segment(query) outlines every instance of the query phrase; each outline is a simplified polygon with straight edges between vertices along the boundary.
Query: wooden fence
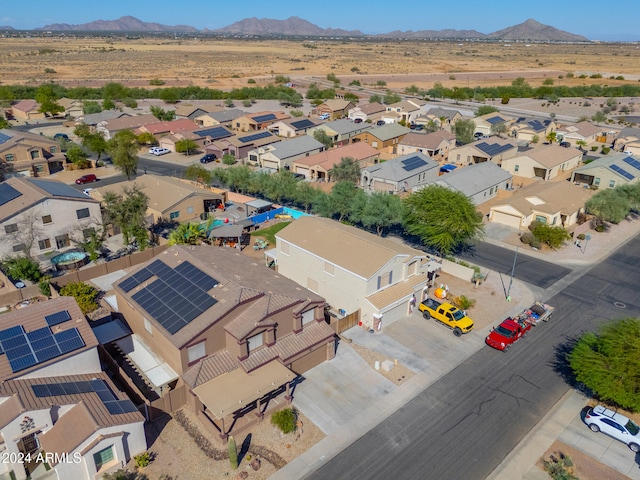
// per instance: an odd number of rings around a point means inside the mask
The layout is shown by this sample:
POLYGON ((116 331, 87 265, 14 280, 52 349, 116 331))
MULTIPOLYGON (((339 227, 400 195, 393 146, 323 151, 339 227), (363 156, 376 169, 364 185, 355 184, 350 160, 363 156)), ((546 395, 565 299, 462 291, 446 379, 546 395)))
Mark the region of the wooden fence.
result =
POLYGON ((345 331, 359 324, 360 318, 360 310, 358 310, 342 318, 338 319, 333 318, 332 323, 336 334, 340 334, 345 331))

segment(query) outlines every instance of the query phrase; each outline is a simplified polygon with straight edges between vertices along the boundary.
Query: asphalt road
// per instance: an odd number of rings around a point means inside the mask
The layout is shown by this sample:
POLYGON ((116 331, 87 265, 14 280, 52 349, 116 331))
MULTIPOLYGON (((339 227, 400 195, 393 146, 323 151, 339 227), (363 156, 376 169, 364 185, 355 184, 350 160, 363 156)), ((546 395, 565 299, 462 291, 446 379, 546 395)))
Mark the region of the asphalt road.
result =
POLYGON ((583 332, 595 329, 609 319, 640 315, 640 295, 636 292, 640 281, 640 243, 637 236, 603 262, 596 266, 548 301, 557 308, 550 322, 536 327, 527 337, 505 353, 485 347, 471 357, 308 477, 313 479, 342 478, 369 480, 374 479, 484 479, 554 405, 568 389, 563 353, 572 340, 583 332))
POLYGON ((517 255, 513 251, 484 242, 478 242, 472 249, 459 255, 462 258, 467 259, 475 264, 506 275, 507 284, 513 269, 513 276, 518 279, 541 288, 547 288, 572 271, 568 268, 537 259, 531 256, 521 253, 517 255), (514 259, 516 260, 515 270, 513 267, 514 259))

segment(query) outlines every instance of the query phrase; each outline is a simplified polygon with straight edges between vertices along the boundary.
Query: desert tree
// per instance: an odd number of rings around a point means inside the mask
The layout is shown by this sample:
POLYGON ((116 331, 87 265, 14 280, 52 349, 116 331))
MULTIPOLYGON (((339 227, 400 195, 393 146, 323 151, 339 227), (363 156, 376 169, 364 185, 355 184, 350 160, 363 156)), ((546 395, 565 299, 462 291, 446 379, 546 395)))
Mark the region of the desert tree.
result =
POLYGON ((328 135, 324 129, 321 128, 316 130, 313 133, 313 138, 324 145, 327 149, 332 147, 334 142, 333 141, 332 137, 328 135))
POLYGON ((507 132, 507 126, 505 122, 498 122, 491 125, 490 132, 500 137, 507 132))
POLYGON ((126 245, 130 244, 132 240, 136 240, 142 251, 148 244, 148 236, 145 223, 145 217, 148 206, 148 196, 135 184, 131 187, 125 187, 121 194, 110 191, 106 192, 104 196, 103 206, 106 219, 105 224, 111 223, 120 228, 123 235, 123 241, 126 245))
POLYGON ((156 118, 160 121, 171 121, 175 119, 175 110, 165 110, 158 106, 154 105, 150 107, 150 113, 156 118))
POLYGON ((193 164, 186 168, 185 177, 189 179, 208 186, 212 179, 212 172, 201 165, 197 164, 193 164))
POLYGON ((500 111, 495 107, 490 105, 483 105, 478 107, 478 108, 474 113, 475 117, 477 117, 485 115, 491 113, 500 111))
POLYGON ((349 181, 353 183, 358 183, 360 179, 360 168, 357 161, 352 157, 342 157, 340 162, 332 167, 328 172, 329 179, 336 182, 343 181, 349 181))
POLYGON ((184 138, 175 143, 176 152, 180 153, 184 153, 188 156, 195 152, 197 150, 198 146, 194 140, 184 138))
POLYGON ((608 189, 598 192, 585 203, 585 208, 587 212, 595 216, 601 220, 617 224, 627 217, 631 210, 629 200, 617 189, 608 189))
POLYGON ((456 139, 459 143, 464 144, 470 143, 474 140, 475 122, 470 119, 461 119, 456 122, 453 127, 453 132, 456 136, 456 139))
POLYGON ((91 166, 91 162, 88 160, 88 156, 85 150, 81 146, 76 144, 73 144, 67 149, 66 154, 67 158, 69 159, 76 168, 81 169, 89 168, 91 166))
POLYGON ((385 192, 376 191, 368 195, 363 196, 365 200, 363 204, 355 206, 357 221, 367 228, 375 229, 378 236, 382 235, 384 231, 392 226, 402 224, 404 212, 404 206, 402 200, 399 196, 385 192))
POLYGON ((419 237, 425 246, 435 249, 442 255, 450 254, 458 249, 483 235, 482 215, 476 211, 475 206, 471 200, 463 194, 438 185, 430 185, 404 198, 405 214, 403 225, 408 233, 419 237))
POLYGON ((107 150, 110 154, 114 165, 130 180, 136 174, 138 163, 138 150, 139 146, 136 135, 133 131, 126 129, 118 132, 107 142, 107 150))
POLYGON ((65 110, 63 107, 57 103, 58 98, 56 93, 51 85, 41 85, 36 91, 35 100, 40 104, 39 111, 40 113, 55 115, 65 110))

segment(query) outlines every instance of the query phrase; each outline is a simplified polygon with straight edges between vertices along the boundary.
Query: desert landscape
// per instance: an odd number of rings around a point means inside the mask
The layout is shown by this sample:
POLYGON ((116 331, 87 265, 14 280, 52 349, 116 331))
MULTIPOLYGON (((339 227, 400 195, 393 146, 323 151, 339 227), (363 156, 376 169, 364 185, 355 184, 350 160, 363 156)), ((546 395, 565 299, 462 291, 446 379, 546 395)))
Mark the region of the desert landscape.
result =
POLYGON ((589 44, 518 43, 410 41, 290 40, 243 40, 206 37, 196 38, 100 36, 79 37, 59 35, 22 38, 0 38, 0 80, 3 85, 35 85, 51 82, 67 86, 83 86, 98 87, 109 82, 118 82, 131 87, 151 87, 149 80, 158 79, 164 82, 163 86, 197 86, 224 89, 247 86, 248 79, 254 79, 257 86, 272 83, 276 75, 287 75, 294 81, 308 83, 312 78, 323 79, 329 72, 338 75, 343 85, 357 79, 365 86, 384 80, 387 88, 400 89, 412 84, 428 90, 437 81, 448 87, 469 87, 510 84, 515 77, 524 77, 535 88, 551 77, 556 85, 608 84, 619 85, 640 79, 640 49, 634 44, 593 43, 589 44), (588 76, 599 74, 602 78, 577 78, 581 75, 588 76), (574 78, 567 78, 567 73, 572 73, 574 78), (621 75, 625 80, 616 80, 621 75))

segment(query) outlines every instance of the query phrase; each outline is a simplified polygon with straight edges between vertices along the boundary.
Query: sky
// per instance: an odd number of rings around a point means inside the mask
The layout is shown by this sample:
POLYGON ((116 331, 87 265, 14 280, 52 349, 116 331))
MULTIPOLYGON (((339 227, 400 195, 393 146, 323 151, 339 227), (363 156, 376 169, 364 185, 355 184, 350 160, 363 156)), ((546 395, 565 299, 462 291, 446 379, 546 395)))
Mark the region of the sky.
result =
POLYGON ((71 0, 6 1, 0 10, 0 26, 11 26, 17 29, 32 29, 55 23, 81 24, 97 20, 112 20, 129 15, 146 22, 154 22, 166 25, 188 25, 201 29, 218 29, 249 17, 280 19, 297 16, 323 28, 341 28, 347 30, 359 30, 366 34, 387 33, 396 30, 440 30, 444 29, 475 30, 486 34, 521 23, 530 18, 547 25, 595 40, 640 41, 640 0, 620 0, 610 3, 593 0, 540 0, 529 2, 515 2, 511 0, 491 0, 485 3, 474 0, 404 0, 398 3, 385 0, 340 0, 277 2, 261 0, 238 0, 234 1, 206 0, 111 0, 104 2, 95 2, 71 0))

